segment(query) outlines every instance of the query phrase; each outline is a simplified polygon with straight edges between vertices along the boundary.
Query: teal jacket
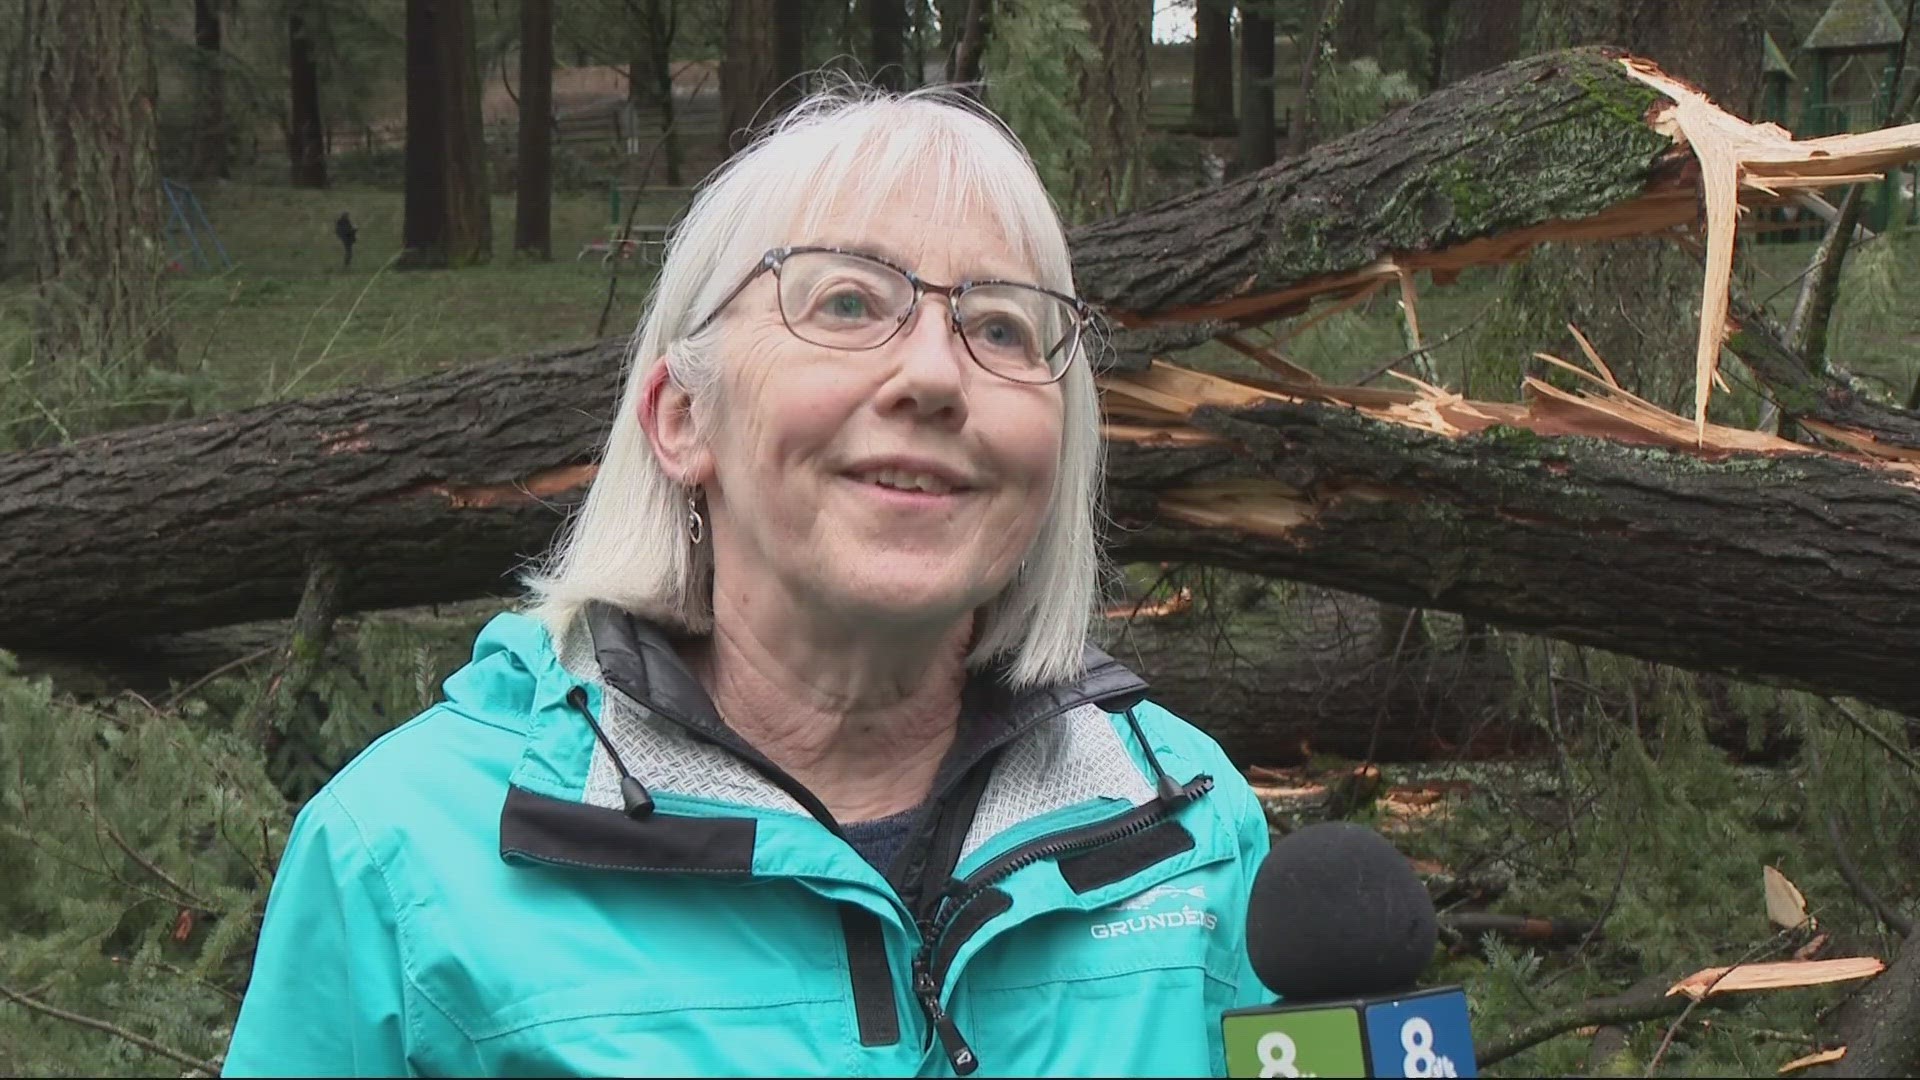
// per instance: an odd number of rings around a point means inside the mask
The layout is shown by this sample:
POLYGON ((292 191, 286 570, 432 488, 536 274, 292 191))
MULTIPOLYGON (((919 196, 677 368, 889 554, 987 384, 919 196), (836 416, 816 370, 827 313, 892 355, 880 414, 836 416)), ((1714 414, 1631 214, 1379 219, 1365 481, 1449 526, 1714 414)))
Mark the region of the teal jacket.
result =
POLYGON ((225 1062, 225 1075, 1222 1075, 1220 1012, 1266 999, 1244 949, 1246 897, 1269 837, 1253 792, 1210 739, 1143 698, 1144 684, 1095 649, 1073 684, 1015 693, 989 674, 974 678, 963 696, 960 736, 906 849, 885 877, 850 848, 819 801, 728 731, 659 628, 601 607, 558 647, 538 621, 502 614, 481 633, 471 662, 446 682, 446 700, 382 738, 340 772, 299 814, 272 888, 250 983, 225 1062))

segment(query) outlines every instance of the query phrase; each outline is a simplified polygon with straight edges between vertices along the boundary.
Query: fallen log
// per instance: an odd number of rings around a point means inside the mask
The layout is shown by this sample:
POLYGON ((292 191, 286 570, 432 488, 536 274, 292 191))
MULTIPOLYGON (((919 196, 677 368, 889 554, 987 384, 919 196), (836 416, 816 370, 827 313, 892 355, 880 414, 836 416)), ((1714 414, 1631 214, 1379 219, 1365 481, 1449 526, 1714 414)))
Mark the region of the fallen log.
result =
MULTIPOLYGON (((1222 333, 1427 270, 1442 278, 1468 265, 1520 257, 1532 243, 1663 231, 1697 217, 1699 176, 1693 153, 1662 116, 1661 92, 1614 56, 1587 50, 1534 58, 1468 81, 1395 114, 1387 123, 1233 184, 1074 233, 1082 289, 1120 323, 1121 368, 1104 375, 1115 558, 1211 562, 1471 616, 1653 659, 1846 695, 1920 714, 1920 686, 1901 674, 1920 641, 1920 487, 1902 413, 1850 399, 1822 434, 1844 448, 1827 452, 1666 414, 1592 375, 1593 392, 1572 394, 1535 380, 1525 404, 1467 402, 1438 389, 1330 388, 1253 342, 1237 343, 1277 371, 1272 383, 1200 375, 1147 359, 1191 332, 1222 333)), ((71 648, 291 614, 313 558, 344 561, 343 612, 514 593, 513 570, 543 549, 587 481, 617 388, 621 341, 474 367, 377 390, 356 390, 0 457, 0 648, 71 648)), ((1792 191, 1920 152, 1920 128, 1867 147, 1832 142, 1811 175, 1771 174, 1766 182, 1792 191)), ((1780 195, 1748 184, 1738 196, 1752 205, 1780 195)), ((1838 401, 1814 391, 1793 401, 1838 401)))

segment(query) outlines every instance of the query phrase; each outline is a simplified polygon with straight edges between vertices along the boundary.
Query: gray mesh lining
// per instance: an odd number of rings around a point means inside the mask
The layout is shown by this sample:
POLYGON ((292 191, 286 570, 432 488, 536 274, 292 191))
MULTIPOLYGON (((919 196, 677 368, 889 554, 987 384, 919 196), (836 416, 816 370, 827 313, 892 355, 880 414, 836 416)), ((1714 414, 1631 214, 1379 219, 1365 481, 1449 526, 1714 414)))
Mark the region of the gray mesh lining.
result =
POLYGON ((1092 798, 1121 798, 1136 806, 1150 801, 1156 796, 1127 751, 1106 711, 1086 703, 1029 733, 1005 751, 983 796, 962 850, 963 859, 1006 829, 1045 813, 1092 798))
MULTIPOLYGON (((653 794, 667 793, 725 801, 745 806, 807 814, 797 801, 733 754, 685 735, 671 722, 659 719, 624 695, 603 685, 589 634, 582 622, 577 622, 559 649, 559 661, 574 676, 601 684, 604 705, 598 722, 632 774, 653 794)), ((587 804, 618 809, 624 805, 619 791, 619 775, 604 747, 596 740, 583 800, 587 804)))

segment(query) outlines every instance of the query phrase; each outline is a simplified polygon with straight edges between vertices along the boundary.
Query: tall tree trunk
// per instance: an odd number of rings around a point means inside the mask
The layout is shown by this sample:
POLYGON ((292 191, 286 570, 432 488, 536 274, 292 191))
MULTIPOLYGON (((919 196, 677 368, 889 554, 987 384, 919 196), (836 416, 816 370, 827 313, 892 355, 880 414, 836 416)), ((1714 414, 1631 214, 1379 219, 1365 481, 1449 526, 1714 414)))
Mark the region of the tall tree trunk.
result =
POLYGON ((726 43, 720 65, 720 88, 722 103, 722 149, 729 155, 751 142, 755 130, 771 121, 798 93, 797 79, 803 55, 805 26, 804 5, 798 0, 730 0, 726 31, 726 43))
POLYGON ((480 106, 479 72, 474 53, 471 0, 407 0, 406 70, 406 174, 403 207, 402 268, 446 268, 484 263, 491 256, 491 205, 480 106))
POLYGON ((1427 41, 1426 57, 1419 73, 1422 78, 1422 84, 1430 91, 1439 89, 1444 83, 1444 61, 1451 9, 1457 0, 1420 0, 1421 26, 1427 41))
POLYGON ((1231 0, 1196 0, 1195 27, 1193 50, 1191 125, 1197 134, 1220 136, 1234 133, 1234 57, 1231 0))
POLYGON ((230 174, 230 141, 225 112, 225 60, 222 48, 222 25, 214 0, 194 0, 194 112, 190 174, 195 178, 227 178, 230 174))
POLYGON ((153 32, 150 10, 144 0, 25 0, 23 30, 29 44, 25 88, 26 169, 37 293, 34 315, 37 351, 55 364, 101 361, 165 362, 171 353, 162 327, 160 277, 165 252, 155 118, 157 77, 149 47, 153 32))
POLYGON ((1534 51, 1591 44, 1617 44, 1658 63, 1664 70, 1693 82, 1724 107, 1737 112, 1747 109, 1762 73, 1764 4, 1732 4, 1719 0, 1537 0, 1529 43, 1534 51))
POLYGON ((401 268, 441 268, 447 266, 447 196, 443 158, 448 120, 437 28, 443 0, 406 0, 405 71, 406 124, 401 268))
POLYGON ((33 148, 27 137, 26 87, 29 76, 29 45, 25 28, 24 0, 4 0, 4 11, 23 29, 0 37, 0 125, 0 207, 0 278, 32 267, 31 186, 26 175, 33 148))
POLYGON ((860 0, 870 36, 869 71, 875 84, 894 90, 902 90, 907 86, 906 49, 909 20, 906 0, 860 0))
POLYGON ((553 0, 521 0, 521 50, 514 251, 546 261, 551 260, 551 198, 553 43, 553 0))
POLYGON ((297 187, 322 188, 327 186, 326 156, 320 107, 318 69, 311 29, 303 12, 304 3, 297 3, 288 11, 287 22, 289 47, 290 103, 286 136, 289 161, 290 182, 297 187))
POLYGON ((1380 25, 1378 0, 1345 0, 1339 15, 1331 28, 1333 49, 1336 57, 1348 60, 1364 57, 1379 57, 1381 53, 1382 37, 1380 25))
POLYGON ((448 265, 455 267, 482 264, 490 260, 492 248, 491 195, 481 107, 480 72, 475 51, 475 26, 471 0, 441 0, 444 16, 436 25, 446 111, 444 160, 447 220, 446 236, 448 265))
POLYGON ((638 116, 640 103, 649 98, 659 108, 659 136, 667 184, 681 185, 683 161, 680 137, 677 130, 672 59, 678 23, 676 0, 627 0, 627 10, 642 30, 641 55, 630 64, 630 96, 638 116))
POLYGON ((1450 7, 1441 76, 1445 82, 1454 82, 1507 63, 1518 55, 1524 28, 1524 0, 1453 0, 1450 7))
POLYGON ((670 39, 659 47, 654 68, 661 117, 660 124, 666 183, 677 186, 683 183, 683 157, 679 132, 676 127, 677 119, 672 73, 669 53, 670 39))
POLYGON ((992 17, 991 0, 965 0, 963 7, 964 13, 949 57, 947 81, 962 84, 974 84, 981 78, 981 67, 992 17))
POLYGON ((1099 52, 1098 60, 1078 73, 1080 112, 1089 147, 1087 156, 1072 163, 1074 202, 1080 210, 1102 217, 1115 215, 1131 207, 1145 169, 1146 116, 1149 81, 1148 58, 1152 13, 1151 0, 1085 0, 1081 7, 1088 21, 1090 39, 1099 52))
POLYGON ((1241 58, 1239 88, 1239 152, 1235 174, 1251 173, 1276 161, 1277 147, 1275 131, 1275 27, 1265 0, 1240 3, 1241 58))
POLYGON ((1301 56, 1300 102, 1295 116, 1289 121, 1289 154, 1302 154, 1317 141, 1316 80, 1325 60, 1323 54, 1333 28, 1339 21, 1345 0, 1319 0, 1309 4, 1309 11, 1315 12, 1305 31, 1305 46, 1301 56))

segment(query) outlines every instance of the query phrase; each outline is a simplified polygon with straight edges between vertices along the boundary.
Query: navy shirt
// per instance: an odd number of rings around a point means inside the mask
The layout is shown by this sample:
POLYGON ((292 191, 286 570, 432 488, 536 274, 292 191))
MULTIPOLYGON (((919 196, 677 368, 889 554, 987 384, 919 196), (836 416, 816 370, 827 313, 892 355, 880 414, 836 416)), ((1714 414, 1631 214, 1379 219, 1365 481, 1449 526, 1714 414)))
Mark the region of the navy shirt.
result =
POLYGON ((842 829, 849 844, 884 876, 906 842, 921 808, 915 807, 900 813, 868 821, 842 824, 842 829))

